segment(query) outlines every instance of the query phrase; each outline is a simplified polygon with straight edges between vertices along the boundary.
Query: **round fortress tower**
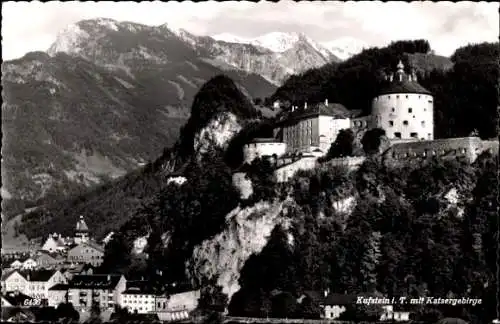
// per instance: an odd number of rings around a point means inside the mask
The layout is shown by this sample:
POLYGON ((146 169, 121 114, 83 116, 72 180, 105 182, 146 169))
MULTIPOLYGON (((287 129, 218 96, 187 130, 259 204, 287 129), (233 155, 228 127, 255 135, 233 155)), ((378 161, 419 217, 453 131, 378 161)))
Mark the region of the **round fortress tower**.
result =
POLYGON ((389 84, 379 92, 372 102, 372 114, 374 126, 385 130, 387 137, 391 140, 403 140, 407 141, 418 140, 434 140, 433 98, 430 92, 421 86, 417 81, 415 74, 408 75, 404 71, 404 66, 400 60, 396 74, 389 77, 389 84))

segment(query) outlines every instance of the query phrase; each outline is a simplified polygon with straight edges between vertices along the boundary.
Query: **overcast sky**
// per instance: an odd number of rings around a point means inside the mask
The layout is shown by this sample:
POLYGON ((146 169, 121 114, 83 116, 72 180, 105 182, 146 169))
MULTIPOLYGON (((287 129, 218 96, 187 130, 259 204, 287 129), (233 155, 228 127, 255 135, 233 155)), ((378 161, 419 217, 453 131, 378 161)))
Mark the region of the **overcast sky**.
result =
POLYGON ((384 46, 392 40, 424 38, 429 40, 433 49, 439 54, 449 56, 458 47, 471 43, 486 41, 498 41, 499 19, 497 3, 454 2, 398 2, 387 3, 362 1, 363 2, 302 2, 282 1, 278 3, 264 2, 215 2, 211 1, 203 3, 183 2, 53 2, 45 3, 35 2, 5 2, 2 7, 2 39, 3 59, 10 59, 20 57, 30 51, 47 50, 56 37, 58 32, 70 24, 86 19, 102 17, 153 25, 160 25, 166 23, 182 28, 199 35, 213 35, 226 32, 243 37, 255 37, 272 31, 295 32, 303 32, 317 41, 328 41, 347 36, 375 46, 384 46))

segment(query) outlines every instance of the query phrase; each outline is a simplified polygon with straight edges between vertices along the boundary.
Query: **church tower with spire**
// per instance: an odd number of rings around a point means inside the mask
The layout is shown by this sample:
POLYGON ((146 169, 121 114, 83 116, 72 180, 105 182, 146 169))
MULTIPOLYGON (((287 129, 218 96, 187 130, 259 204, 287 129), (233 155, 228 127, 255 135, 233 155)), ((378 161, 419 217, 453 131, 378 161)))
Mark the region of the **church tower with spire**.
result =
POLYGON ((81 243, 88 242, 89 240, 89 230, 83 216, 80 216, 80 218, 76 225, 75 235, 74 240, 75 244, 79 244, 81 243))

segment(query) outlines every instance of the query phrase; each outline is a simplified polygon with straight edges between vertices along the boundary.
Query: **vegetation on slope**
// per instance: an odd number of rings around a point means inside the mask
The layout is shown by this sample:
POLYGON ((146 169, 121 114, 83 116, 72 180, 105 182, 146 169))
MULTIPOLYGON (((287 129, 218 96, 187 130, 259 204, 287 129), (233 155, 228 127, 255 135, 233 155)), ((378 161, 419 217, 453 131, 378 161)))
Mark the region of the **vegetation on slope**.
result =
POLYGON ((231 79, 225 76, 217 76, 205 84, 197 95, 192 107, 191 119, 183 130, 183 136, 173 149, 166 149, 161 157, 154 161, 147 164, 143 169, 134 171, 121 178, 103 185, 85 194, 63 201, 59 201, 37 210, 24 216, 20 231, 30 238, 34 238, 49 233, 58 232, 64 235, 72 235, 74 227, 79 215, 83 215, 87 221, 90 228, 97 237, 101 238, 110 231, 115 231, 135 215, 141 214, 142 204, 146 203, 166 187, 166 174, 164 166, 175 161, 178 168, 190 160, 193 153, 193 143, 194 135, 206 125, 210 119, 220 112, 229 111, 243 119, 256 116, 257 113, 250 102, 238 89, 231 79))
MULTIPOLYGON (((356 173, 350 175, 341 170, 331 169, 319 169, 303 173, 292 180, 293 195, 299 206, 296 210, 292 246, 282 228, 276 228, 265 249, 247 261, 240 277, 241 290, 232 298, 229 308, 231 315, 262 317, 273 316, 276 292, 285 292, 297 298, 306 291, 315 290, 320 293, 326 289, 336 293, 367 294, 416 297, 429 296, 482 298, 483 304, 475 306, 414 306, 411 310, 417 318, 422 318, 432 310, 439 316, 462 317, 474 323, 486 323, 495 316, 495 282, 497 229, 496 198, 498 191, 495 174, 498 165, 496 158, 485 154, 473 167, 461 162, 433 162, 424 166, 389 169, 370 158, 356 173), (347 219, 331 208, 331 201, 340 199, 353 190, 358 199, 354 210, 347 219), (458 206, 449 203, 444 197, 451 189, 456 189, 460 196, 458 206), (348 187, 351 182, 355 188, 348 187), (463 216, 459 211, 464 208, 463 216)), ((304 317, 303 311, 289 311, 285 317, 304 317)), ((288 309, 300 309, 295 300, 291 299, 288 309)))

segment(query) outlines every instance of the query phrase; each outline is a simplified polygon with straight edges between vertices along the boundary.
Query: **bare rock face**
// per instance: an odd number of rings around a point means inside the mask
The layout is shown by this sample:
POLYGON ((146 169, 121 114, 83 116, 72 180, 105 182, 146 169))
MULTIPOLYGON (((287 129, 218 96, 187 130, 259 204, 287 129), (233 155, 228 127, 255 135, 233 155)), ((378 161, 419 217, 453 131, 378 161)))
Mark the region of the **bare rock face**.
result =
POLYGON ((238 207, 226 216, 226 229, 212 239, 205 241, 194 250, 192 258, 187 265, 188 276, 195 282, 205 279, 217 278, 217 283, 223 287, 223 291, 230 297, 241 288, 238 284, 239 274, 246 261, 251 255, 260 253, 267 243, 270 235, 275 226, 280 225, 286 230, 290 227, 291 221, 287 216, 287 206, 291 201, 276 201, 272 203, 262 202, 243 209, 238 207))
POLYGON ((195 136, 194 143, 194 151, 197 152, 199 158, 203 154, 207 153, 210 148, 211 147, 225 150, 229 142, 242 128, 237 118, 234 114, 227 112, 219 114, 209 122, 209 124, 198 132, 195 136))

